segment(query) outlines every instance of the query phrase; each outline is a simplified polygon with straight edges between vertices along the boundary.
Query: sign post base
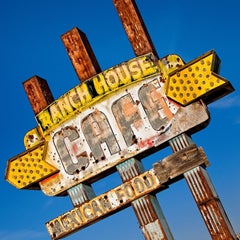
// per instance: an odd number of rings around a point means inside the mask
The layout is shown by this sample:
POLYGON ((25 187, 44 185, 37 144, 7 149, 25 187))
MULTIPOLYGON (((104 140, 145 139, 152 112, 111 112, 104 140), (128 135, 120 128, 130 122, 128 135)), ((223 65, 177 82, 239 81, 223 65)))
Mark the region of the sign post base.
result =
MULTIPOLYGON (((159 203, 155 195, 148 194, 132 202, 131 205, 133 208, 139 223, 141 229, 146 240, 172 240, 174 239, 168 225, 159 203)), ((143 167, 141 162, 133 158, 117 166, 118 171, 123 181, 124 182, 128 181, 142 173, 143 173, 143 167)), ((141 184, 139 184, 139 189, 141 188, 141 184)))
MULTIPOLYGON (((238 239, 235 233, 224 209, 213 185, 206 170, 203 167, 199 166, 189 171, 184 173, 184 178, 185 178, 194 198, 202 216, 204 221, 213 240, 225 239, 232 240, 236 240, 238 239)), ((191 138, 185 134, 182 134, 170 141, 170 145, 174 152, 177 152, 189 146, 192 142, 191 138)))

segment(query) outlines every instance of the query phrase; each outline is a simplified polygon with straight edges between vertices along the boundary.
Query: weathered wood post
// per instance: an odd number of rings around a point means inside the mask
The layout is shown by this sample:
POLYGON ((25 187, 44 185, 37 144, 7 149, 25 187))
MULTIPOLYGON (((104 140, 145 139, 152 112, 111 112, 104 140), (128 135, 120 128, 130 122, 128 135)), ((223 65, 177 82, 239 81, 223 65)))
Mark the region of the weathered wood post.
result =
MULTIPOLYGON (((101 71, 98 63, 90 45, 85 35, 81 31, 75 28, 62 35, 62 40, 70 58, 74 68, 80 80, 83 81, 88 79, 101 71)), ((150 240, 159 239, 173 239, 172 235, 156 198, 154 195, 147 195, 131 203, 133 207, 140 224, 140 226, 146 239, 150 240)), ((133 17, 128 24, 136 24, 134 27, 130 25, 130 29, 135 30, 136 27, 139 31, 134 34, 130 34, 135 38, 130 41, 134 49, 135 48, 139 55, 153 51, 153 44, 149 45, 150 40, 140 15, 137 11, 136 6, 129 4, 121 6, 115 5, 119 7, 119 12, 122 9, 128 10, 127 5, 129 8, 130 12, 127 11, 122 14, 128 18, 124 17, 124 21, 133 17), (149 44, 147 46, 142 46, 143 43, 149 44)), ((125 182, 140 174, 143 173, 143 168, 142 163, 133 158, 125 163, 118 165, 117 168, 124 183, 125 182)), ((87 186, 80 184, 72 188, 68 189, 68 193, 72 200, 74 206, 78 206, 94 197, 93 189, 91 188, 91 194, 85 194, 89 191, 90 185, 87 191, 81 191, 82 188, 87 186), (81 201, 78 199, 83 199, 86 201, 81 201), (92 196, 90 198, 86 196, 92 196)))
MULTIPOLYGON (((79 79, 81 83, 101 72, 101 69, 99 64, 94 53, 85 33, 75 27, 61 36, 62 41, 65 47, 72 64, 79 79)), ((91 184, 85 183, 81 183, 67 190, 69 196, 74 206, 80 206, 96 196, 92 187, 91 184)))

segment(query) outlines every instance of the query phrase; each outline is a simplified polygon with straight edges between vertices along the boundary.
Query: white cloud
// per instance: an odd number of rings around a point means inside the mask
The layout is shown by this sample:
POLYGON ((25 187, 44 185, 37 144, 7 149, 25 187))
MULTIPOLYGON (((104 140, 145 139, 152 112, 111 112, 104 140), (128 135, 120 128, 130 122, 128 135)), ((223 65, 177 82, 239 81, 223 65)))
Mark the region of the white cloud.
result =
POLYGON ((51 197, 51 199, 48 199, 43 206, 44 211, 45 210, 50 208, 54 205, 54 201, 51 197))
POLYGON ((239 125, 240 123, 240 114, 239 116, 240 110, 240 96, 236 95, 231 95, 229 96, 223 97, 223 98, 209 105, 209 108, 216 109, 229 109, 229 112, 231 112, 231 117, 233 124, 235 124, 239 125))
POLYGON ((209 107, 217 109, 224 108, 240 107, 240 96, 234 95, 236 96, 228 96, 221 98, 223 99, 218 100, 215 102, 211 104, 210 105, 209 107))
POLYGON ((240 124, 240 115, 236 120, 236 124, 240 124))

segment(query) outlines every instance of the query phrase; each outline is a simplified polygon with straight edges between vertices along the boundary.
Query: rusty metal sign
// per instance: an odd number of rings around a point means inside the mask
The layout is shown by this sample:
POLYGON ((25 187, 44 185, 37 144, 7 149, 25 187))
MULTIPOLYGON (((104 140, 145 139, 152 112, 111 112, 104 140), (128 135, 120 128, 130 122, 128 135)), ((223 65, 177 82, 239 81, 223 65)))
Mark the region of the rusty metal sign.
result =
POLYGON ((33 184, 38 183, 45 194, 52 196, 64 194, 68 189, 84 181, 89 181, 99 175, 118 164, 132 157, 143 153, 148 150, 156 151, 163 144, 174 137, 184 132, 194 132, 207 124, 209 117, 205 104, 198 99, 217 91, 228 85, 228 81, 210 71, 217 68, 213 65, 218 63, 216 53, 212 51, 185 65, 179 56, 173 54, 158 61, 153 54, 147 54, 130 60, 105 71, 97 75, 72 89, 51 104, 36 116, 39 127, 26 134, 25 141, 27 152, 9 160, 6 176, 7 180, 18 188, 30 188, 33 184), (40 160, 45 163, 45 167, 41 169, 41 164, 32 165, 26 160, 30 154, 32 163, 40 160), (201 77, 204 72, 205 76, 203 81, 201 77), (35 154, 39 151, 43 153, 35 154))

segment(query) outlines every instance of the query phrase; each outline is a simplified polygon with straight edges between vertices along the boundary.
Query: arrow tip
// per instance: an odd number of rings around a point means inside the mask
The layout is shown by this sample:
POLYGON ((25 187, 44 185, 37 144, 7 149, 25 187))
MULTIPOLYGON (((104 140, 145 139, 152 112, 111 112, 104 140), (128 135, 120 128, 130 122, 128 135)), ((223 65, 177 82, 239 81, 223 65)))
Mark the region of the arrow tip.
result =
POLYGON ((40 189, 39 184, 38 186, 39 181, 48 177, 59 171, 59 170, 49 164, 43 160, 46 146, 46 142, 45 144, 41 144, 36 147, 17 156, 9 160, 7 166, 5 178, 8 182, 14 186, 19 189, 40 189))
POLYGON ((199 99, 203 99, 206 104, 208 104, 230 93, 234 90, 230 82, 225 79, 217 74, 219 69, 220 64, 220 60, 214 51, 211 51, 207 53, 179 68, 175 71, 170 73, 166 89, 166 95, 173 100, 184 106, 185 106, 199 99))

